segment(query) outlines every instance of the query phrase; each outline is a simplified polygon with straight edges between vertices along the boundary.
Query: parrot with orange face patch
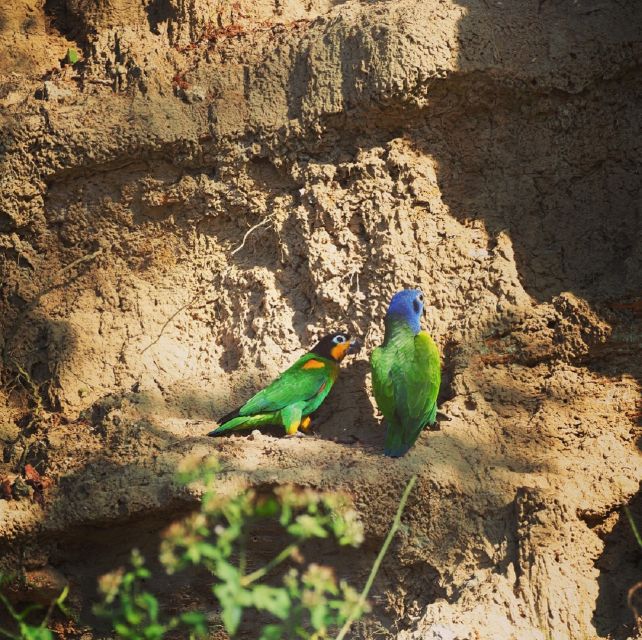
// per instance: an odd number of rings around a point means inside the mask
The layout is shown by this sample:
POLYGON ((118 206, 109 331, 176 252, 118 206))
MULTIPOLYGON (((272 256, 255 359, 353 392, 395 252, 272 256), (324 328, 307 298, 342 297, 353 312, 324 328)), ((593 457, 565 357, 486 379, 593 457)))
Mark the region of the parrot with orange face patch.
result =
POLYGON ((358 340, 353 339, 346 332, 336 332, 325 336, 307 353, 300 358, 271 384, 248 400, 243 406, 221 418, 219 427, 209 433, 208 436, 218 436, 228 432, 249 429, 271 424, 283 425, 287 436, 297 435, 298 430, 306 431, 309 427, 311 419, 310 414, 317 410, 327 396, 338 376, 341 362, 347 354, 357 352, 360 346, 358 340))

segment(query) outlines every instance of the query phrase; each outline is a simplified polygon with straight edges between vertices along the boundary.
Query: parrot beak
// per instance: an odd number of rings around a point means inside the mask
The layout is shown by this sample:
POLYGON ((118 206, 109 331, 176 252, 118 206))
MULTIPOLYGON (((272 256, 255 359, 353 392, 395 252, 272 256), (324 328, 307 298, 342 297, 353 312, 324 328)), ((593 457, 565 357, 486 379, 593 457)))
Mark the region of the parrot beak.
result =
POLYGON ((351 338, 350 345, 347 352, 349 354, 354 354, 359 352, 362 346, 362 344, 360 340, 356 338, 352 339, 351 338))

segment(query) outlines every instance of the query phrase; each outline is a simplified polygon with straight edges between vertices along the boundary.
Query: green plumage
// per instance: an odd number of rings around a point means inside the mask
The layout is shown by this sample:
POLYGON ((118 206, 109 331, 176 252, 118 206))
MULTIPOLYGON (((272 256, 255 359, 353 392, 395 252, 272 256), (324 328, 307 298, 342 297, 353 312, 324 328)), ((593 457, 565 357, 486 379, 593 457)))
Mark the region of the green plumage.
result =
POLYGON ((373 350, 371 357, 371 365, 373 377, 373 389, 376 401, 386 420, 385 454, 394 457, 403 456, 414 443, 425 426, 436 422, 437 400, 441 377, 439 352, 436 345, 428 333, 421 331, 415 335, 407 322, 401 319, 391 319, 386 325, 386 335, 383 345, 373 350))
POLYGON ((322 403, 330 391, 339 371, 338 363, 314 353, 306 353, 267 387, 255 395, 236 411, 226 416, 221 420, 222 424, 208 435, 217 436, 227 432, 248 429, 270 424, 282 424, 288 434, 296 433, 302 420, 315 411, 322 403))

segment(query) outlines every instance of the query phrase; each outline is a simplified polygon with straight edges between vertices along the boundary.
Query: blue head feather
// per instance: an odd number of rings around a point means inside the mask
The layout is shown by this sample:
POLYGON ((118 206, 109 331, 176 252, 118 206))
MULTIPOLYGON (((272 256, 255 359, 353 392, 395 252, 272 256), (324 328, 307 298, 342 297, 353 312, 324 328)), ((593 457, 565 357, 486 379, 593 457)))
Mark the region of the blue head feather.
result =
POLYGON ((395 294, 392 298, 386 314, 386 320, 396 320, 400 319, 404 321, 408 324, 415 335, 421 331, 420 321, 424 306, 422 291, 415 289, 405 289, 395 294))

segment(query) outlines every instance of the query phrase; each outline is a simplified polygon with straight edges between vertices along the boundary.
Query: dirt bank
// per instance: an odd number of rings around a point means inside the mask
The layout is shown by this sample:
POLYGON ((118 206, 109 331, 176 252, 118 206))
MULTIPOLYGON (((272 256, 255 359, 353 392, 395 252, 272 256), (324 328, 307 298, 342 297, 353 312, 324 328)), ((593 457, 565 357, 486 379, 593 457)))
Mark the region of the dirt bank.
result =
POLYGON ((225 484, 298 481, 351 492, 368 525, 366 550, 345 573, 358 584, 374 557, 404 484, 413 472, 421 478, 405 515, 406 529, 386 561, 365 638, 383 631, 396 638, 525 640, 632 637, 633 620, 624 603, 641 558, 619 509, 628 503, 642 520, 640 430, 642 245, 640 241, 642 82, 642 8, 637 2, 593 2, 359 1, 261 2, 22 0, 0 10, 0 205, 2 381, 0 436, 4 442, 3 476, 30 462, 54 481, 43 502, 0 500, 0 565, 56 568, 88 611, 95 576, 125 559, 132 542, 152 550, 159 529, 193 505, 194 498, 175 486, 172 473, 183 457, 219 453, 226 466, 225 484), (427 433, 401 461, 381 457, 382 435, 369 393, 367 354, 382 338, 382 318, 391 293, 406 285, 422 286, 429 304, 427 324, 444 353, 443 409, 453 418, 427 433), (315 437, 293 442, 266 436, 212 441, 203 437, 213 418, 232 408, 301 354, 320 333, 338 326, 364 336, 366 349, 348 367, 315 421, 315 437), (69 47, 80 54, 80 63, 66 64, 69 47))

